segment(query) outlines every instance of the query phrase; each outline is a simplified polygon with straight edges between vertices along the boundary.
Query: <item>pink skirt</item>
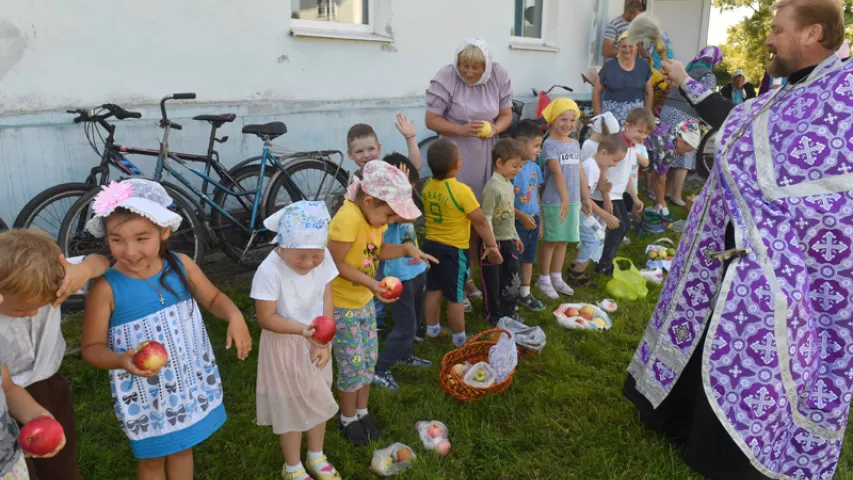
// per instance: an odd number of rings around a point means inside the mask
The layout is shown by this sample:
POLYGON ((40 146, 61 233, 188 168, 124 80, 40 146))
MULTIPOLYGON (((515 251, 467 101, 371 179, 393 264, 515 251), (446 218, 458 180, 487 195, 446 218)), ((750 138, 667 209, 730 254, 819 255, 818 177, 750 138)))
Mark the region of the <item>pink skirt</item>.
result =
POLYGON ((332 366, 330 361, 321 369, 311 363, 311 355, 316 348, 301 335, 279 334, 263 329, 260 340, 256 400, 258 425, 272 425, 274 434, 282 434, 292 432, 304 432, 332 418, 339 409, 332 393, 332 366))

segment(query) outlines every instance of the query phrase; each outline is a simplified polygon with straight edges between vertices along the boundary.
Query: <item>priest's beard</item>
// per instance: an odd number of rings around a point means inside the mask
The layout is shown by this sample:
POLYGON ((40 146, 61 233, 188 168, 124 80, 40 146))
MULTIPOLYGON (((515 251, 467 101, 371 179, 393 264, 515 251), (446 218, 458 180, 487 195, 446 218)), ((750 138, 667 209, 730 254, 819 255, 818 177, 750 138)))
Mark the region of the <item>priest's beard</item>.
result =
POLYGON ((777 78, 787 77, 801 68, 798 66, 802 64, 802 56, 798 53, 793 53, 787 58, 783 57, 777 52, 772 52, 770 61, 767 66, 767 70, 770 75, 777 78))

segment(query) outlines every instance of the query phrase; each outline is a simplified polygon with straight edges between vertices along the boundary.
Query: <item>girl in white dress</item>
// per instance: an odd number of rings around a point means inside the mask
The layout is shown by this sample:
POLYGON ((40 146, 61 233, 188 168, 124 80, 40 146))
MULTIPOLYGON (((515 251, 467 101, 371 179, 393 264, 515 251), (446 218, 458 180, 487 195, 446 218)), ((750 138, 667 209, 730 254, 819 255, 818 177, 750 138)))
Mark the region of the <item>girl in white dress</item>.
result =
POLYGON ((262 329, 258 366, 257 391, 257 420, 259 425, 271 425, 274 433, 279 435, 285 463, 282 473, 284 480, 334 480, 342 478, 322 452, 326 423, 339 409, 332 393, 332 368, 330 362, 330 344, 321 344, 313 338, 315 331, 308 327, 317 316, 324 315, 333 319, 333 303, 331 282, 339 273, 326 247, 330 217, 324 202, 299 201, 286 207, 264 221, 266 228, 277 233, 277 248, 260 264, 253 281, 251 297, 256 300, 257 317, 262 329), (305 467, 300 460, 302 432, 306 432, 308 451, 305 467))

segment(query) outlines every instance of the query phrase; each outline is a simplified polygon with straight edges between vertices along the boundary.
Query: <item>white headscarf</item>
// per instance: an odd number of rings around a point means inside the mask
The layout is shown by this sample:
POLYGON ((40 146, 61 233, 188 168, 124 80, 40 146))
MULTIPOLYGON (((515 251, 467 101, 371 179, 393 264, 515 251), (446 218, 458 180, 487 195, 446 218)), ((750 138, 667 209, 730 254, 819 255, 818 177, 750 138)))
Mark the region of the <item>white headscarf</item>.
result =
POLYGON ((182 222, 182 217, 177 213, 169 209, 174 202, 163 187, 158 183, 148 180, 137 178, 132 178, 119 182, 112 182, 101 187, 101 191, 95 196, 92 210, 96 215, 86 223, 86 228, 94 237, 101 238, 105 236, 104 219, 114 212, 117 208, 123 208, 148 219, 160 227, 164 228, 169 227, 173 231, 177 230, 182 222))
POLYGON ((458 76, 465 82, 465 79, 459 71, 458 64, 458 60, 459 54, 469 46, 473 45, 480 49, 485 59, 485 68, 483 73, 479 80, 473 84, 465 83, 470 86, 477 86, 486 84, 490 79, 492 71, 492 67, 494 62, 489 50, 488 45, 485 40, 479 37, 473 37, 463 41, 456 50, 452 64, 458 76))
POLYGON ((276 238, 270 243, 276 243, 280 248, 297 249, 324 249, 327 242, 330 218, 325 202, 313 201, 298 201, 287 206, 264 221, 264 226, 269 230, 277 233, 276 238))

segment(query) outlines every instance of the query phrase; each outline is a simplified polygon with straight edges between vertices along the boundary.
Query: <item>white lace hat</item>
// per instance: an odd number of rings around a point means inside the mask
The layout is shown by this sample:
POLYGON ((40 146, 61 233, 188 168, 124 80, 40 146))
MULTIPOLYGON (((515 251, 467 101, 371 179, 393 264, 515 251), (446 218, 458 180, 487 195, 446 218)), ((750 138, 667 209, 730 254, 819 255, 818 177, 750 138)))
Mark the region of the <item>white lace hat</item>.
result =
POLYGON ((180 215, 168 208, 175 202, 159 183, 143 179, 134 178, 118 182, 114 181, 107 185, 101 187, 102 191, 96 196, 92 207, 95 215, 86 225, 88 231, 97 238, 105 236, 104 219, 120 207, 147 218, 155 224, 164 228, 169 227, 174 231, 180 226, 182 219, 180 215))

